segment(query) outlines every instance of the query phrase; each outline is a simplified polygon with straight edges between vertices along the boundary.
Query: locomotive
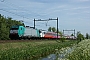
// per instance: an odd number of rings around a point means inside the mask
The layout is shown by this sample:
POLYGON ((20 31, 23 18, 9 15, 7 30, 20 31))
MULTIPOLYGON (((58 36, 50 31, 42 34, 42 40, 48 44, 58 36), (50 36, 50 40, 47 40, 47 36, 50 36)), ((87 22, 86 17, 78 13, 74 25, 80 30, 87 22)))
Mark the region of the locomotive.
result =
MULTIPOLYGON (((11 27, 9 37, 12 39, 51 39, 55 38, 53 39, 57 38, 57 37, 56 38, 57 34, 53 32, 48 32, 38 29, 34 29, 33 27, 25 26, 26 27, 22 26, 16 25, 11 27)), ((59 36, 58 36, 59 39, 61 37, 59 36)))

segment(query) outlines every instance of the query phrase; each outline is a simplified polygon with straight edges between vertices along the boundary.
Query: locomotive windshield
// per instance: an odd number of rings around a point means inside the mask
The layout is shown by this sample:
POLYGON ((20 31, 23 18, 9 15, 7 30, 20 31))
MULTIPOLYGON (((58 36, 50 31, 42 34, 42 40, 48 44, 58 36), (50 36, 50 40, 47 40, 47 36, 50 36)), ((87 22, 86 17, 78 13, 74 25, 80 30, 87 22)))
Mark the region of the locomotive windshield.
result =
POLYGON ((17 26, 12 26, 10 30, 18 30, 19 26, 15 25, 17 26))
POLYGON ((9 30, 18 30, 18 28, 12 28, 9 30))

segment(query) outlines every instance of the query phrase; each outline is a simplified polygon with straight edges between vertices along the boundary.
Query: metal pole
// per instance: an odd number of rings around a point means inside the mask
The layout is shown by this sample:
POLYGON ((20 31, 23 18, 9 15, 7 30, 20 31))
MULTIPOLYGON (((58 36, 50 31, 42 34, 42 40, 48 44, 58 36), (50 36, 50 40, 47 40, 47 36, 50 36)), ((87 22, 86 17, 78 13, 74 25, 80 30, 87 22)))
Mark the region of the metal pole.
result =
POLYGON ((75 28, 74 30, 74 39, 75 37, 75 28))
POLYGON ((35 18, 34 20, 34 30, 35 28, 35 18))
POLYGON ((58 16, 57 18, 57 39, 58 37, 58 16))
POLYGON ((63 37, 64 35, 64 29, 63 31, 63 37))

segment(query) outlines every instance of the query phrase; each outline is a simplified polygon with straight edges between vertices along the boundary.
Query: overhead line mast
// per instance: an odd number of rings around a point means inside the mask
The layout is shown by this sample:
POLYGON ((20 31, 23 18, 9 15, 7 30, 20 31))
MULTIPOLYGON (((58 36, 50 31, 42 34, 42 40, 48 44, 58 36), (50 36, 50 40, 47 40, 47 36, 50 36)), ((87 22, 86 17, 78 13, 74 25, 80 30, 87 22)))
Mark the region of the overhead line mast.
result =
POLYGON ((45 20, 37 19, 39 20, 34 19, 34 29, 35 27, 35 21, 48 21, 53 20, 57 20, 57 39, 58 37, 58 17, 55 19, 50 18, 45 20))
POLYGON ((75 37, 75 29, 73 30, 63 30, 63 34, 64 36, 64 31, 74 31, 74 39, 75 37))

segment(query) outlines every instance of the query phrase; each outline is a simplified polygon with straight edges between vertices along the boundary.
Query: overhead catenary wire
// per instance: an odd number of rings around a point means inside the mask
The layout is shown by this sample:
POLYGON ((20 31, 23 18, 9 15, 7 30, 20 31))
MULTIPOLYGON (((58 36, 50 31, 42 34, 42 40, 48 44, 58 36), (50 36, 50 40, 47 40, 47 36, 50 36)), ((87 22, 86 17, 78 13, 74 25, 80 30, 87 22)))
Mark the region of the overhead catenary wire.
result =
MULTIPOLYGON (((14 13, 9 11, 5 9, 0 9, 0 10, 13 14, 17 16, 25 18, 30 20, 30 19, 26 17, 19 14, 14 13)), ((8 2, 12 5, 9 5, 15 8, 12 3, 8 2)), ((7 4, 6 6, 8 7, 7 4)), ((18 9, 13 9, 16 10, 18 9)), ((4 3, 6 3, 5 1, 4 3)))
POLYGON ((13 14, 24 18, 28 19, 30 19, 26 17, 15 13, 2 9, 0 9, 0 10, 13 14))
MULTIPOLYGON (((9 5, 11 5, 9 6, 13 9, 13 6, 14 8, 16 10, 21 9, 25 9, 21 7, 11 3, 7 1, 7 2, 4 0, 3 1, 3 3, 5 3, 9 5), (14 6, 18 7, 16 9, 14 6)), ((25 18, 31 20, 31 19, 19 14, 15 13, 9 11, 4 9, 0 9, 1 10, 7 12, 11 14, 13 14, 17 16, 22 17, 24 19, 25 18)), ((45 25, 48 26, 47 23, 48 23, 47 21, 45 25)), ((25 11, 28 11, 26 8, 25 11)), ((8 6, 7 5, 7 7, 8 7, 8 6)), ((33 13, 34 13, 34 12, 33 11, 33 13)), ((49 24, 49 26, 50 26, 50 25, 49 24)))
MULTIPOLYGON (((8 4, 6 5, 8 8, 8 5, 10 5, 9 8, 10 7, 14 10, 16 10, 16 12, 19 10, 17 9, 25 9, 21 7, 16 5, 11 3, 7 1, 3 1, 3 3, 6 3, 3 5, 8 4), (14 7, 16 6, 17 8, 14 7), (13 8, 14 8, 14 9, 13 9, 13 8)), ((31 21, 31 19, 24 16, 17 13, 16 13, 11 12, 5 9, 0 9, 1 10, 7 12, 11 14, 13 14, 20 17, 28 19, 31 21)), ((25 11, 28 11, 26 8, 25 11)), ((34 14, 36 13, 34 12, 33 12, 34 14)), ((26 13, 29 14, 31 13, 26 13)), ((31 12, 31 11, 30 10, 30 12, 31 12)), ((31 16, 31 15, 30 14, 30 16, 31 16)), ((38 15, 37 14, 37 16, 38 16, 38 15)), ((24 21, 25 21, 25 20, 24 19, 24 21)))
POLYGON ((1 2, 4 2, 6 0, 1 0, 1 2))
MULTIPOLYGON (((30 11, 30 13, 26 13, 31 16, 31 12, 34 14, 36 14, 36 13, 31 11, 24 8, 16 5, 7 1, 6 2, 2 2, 9 5, 11 5, 9 6, 13 8, 14 7, 15 8, 16 7, 15 11, 16 9, 16 11, 20 10, 20 9, 25 11, 28 12, 30 11)), ((37 16, 39 16, 38 14, 37 16)))
MULTIPOLYGON (((8 4, 5 6, 10 5, 9 8, 10 6, 15 8, 15 5, 17 8, 15 9, 20 8, 18 9, 22 8, 20 7, 7 1, 3 0, 0 0, 4 2, 3 3, 8 4)), ((24 9, 24 8, 23 7, 23 9, 24 9)), ((25 8, 25 10, 26 10, 26 9, 25 8)))
MULTIPOLYGON (((28 18, 23 16, 12 12, 2 9, 0 9, 0 10, 13 14, 17 16, 25 18, 29 20, 31 19, 28 18)), ((33 23, 29 22, 27 23, 31 24, 33 23)), ((25 21, 24 20, 24 22, 25 22, 25 21)))
MULTIPOLYGON (((24 18, 22 19, 27 18, 18 14, 16 14, 12 12, 2 9, 0 9, 0 10, 13 14, 19 16, 24 18)), ((28 23, 29 25, 29 22, 25 22, 28 23)), ((40 24, 45 24, 43 23, 42 23, 40 24)), ((36 26, 41 26, 39 25, 38 25, 36 26)), ((29 19, 28 17, 27 19, 29 19)))
MULTIPOLYGON (((13 14, 20 17, 25 18, 30 20, 32 19, 28 18, 25 16, 15 13, 9 11, 4 9, 0 9, 0 10, 13 14)), ((17 7, 21 8, 18 6, 17 6, 14 4, 13 4, 9 2, 7 3, 8 2, 4 2, 4 0, 3 0, 3 4, 4 3, 10 4, 11 7, 14 7, 14 10, 18 11, 16 10, 18 9, 15 9, 14 5, 16 6, 17 7)), ((7 4, 6 6, 8 7, 7 4)))

